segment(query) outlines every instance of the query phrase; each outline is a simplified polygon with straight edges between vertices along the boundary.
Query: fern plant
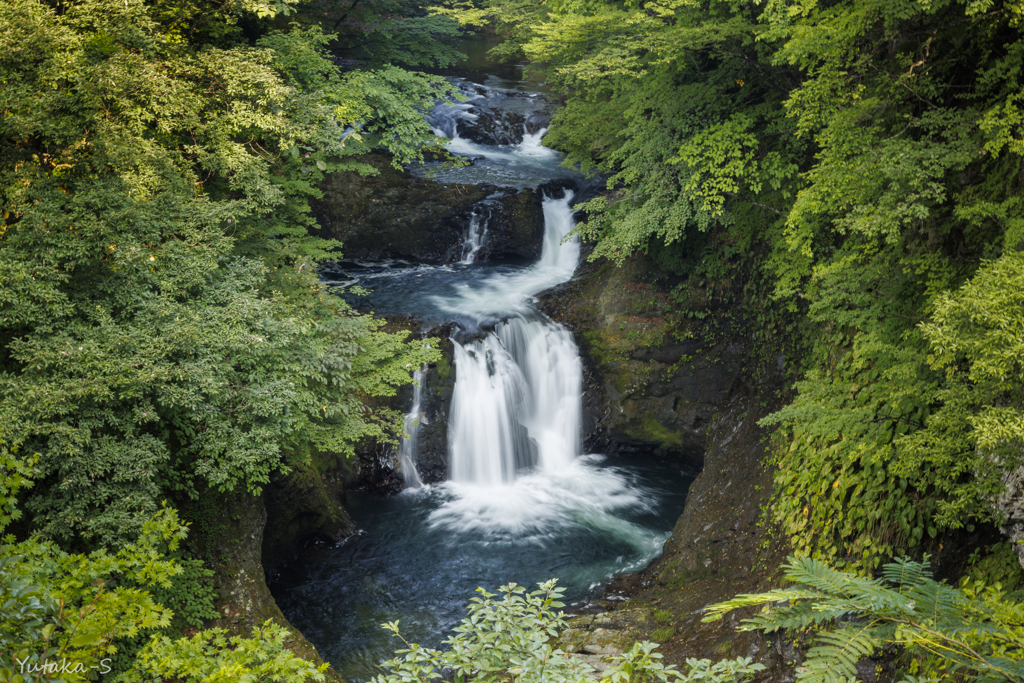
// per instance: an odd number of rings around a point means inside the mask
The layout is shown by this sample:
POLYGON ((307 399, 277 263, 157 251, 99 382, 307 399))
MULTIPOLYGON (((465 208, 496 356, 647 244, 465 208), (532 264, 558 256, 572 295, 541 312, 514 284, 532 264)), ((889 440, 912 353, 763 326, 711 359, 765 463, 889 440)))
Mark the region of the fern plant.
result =
POLYGON ((790 559, 784 568, 786 578, 799 585, 758 594, 746 594, 708 608, 704 621, 715 621, 733 609, 761 606, 763 611, 744 621, 741 630, 820 629, 796 678, 803 683, 845 683, 856 679, 856 663, 885 644, 903 645, 910 651, 937 657, 948 662, 947 670, 983 683, 1024 680, 1024 605, 1004 600, 999 585, 987 586, 978 582, 956 589, 932 579, 927 559, 922 563, 902 559, 884 566, 880 578, 867 578, 836 570, 813 558, 790 559))

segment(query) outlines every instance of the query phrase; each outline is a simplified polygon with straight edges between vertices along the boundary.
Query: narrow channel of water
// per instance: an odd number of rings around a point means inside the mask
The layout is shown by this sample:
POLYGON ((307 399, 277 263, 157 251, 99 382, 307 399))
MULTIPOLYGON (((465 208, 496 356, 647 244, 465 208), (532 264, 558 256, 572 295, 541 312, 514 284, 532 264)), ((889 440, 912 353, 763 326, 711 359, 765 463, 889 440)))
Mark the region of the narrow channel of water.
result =
MULTIPOLYGON (((495 78, 459 83, 471 99, 430 114, 435 131, 452 139, 451 150, 475 159, 472 165, 451 171, 444 181, 477 182, 524 188, 553 179, 570 180, 577 190, 555 190, 543 199, 545 230, 541 259, 531 266, 478 264, 473 259, 487 233, 480 221, 470 222, 461 263, 429 267, 394 262, 350 264, 338 284, 357 283, 373 291, 367 302, 380 314, 421 316, 425 320, 453 320, 474 334, 466 341, 455 340, 455 385, 449 420, 449 482, 426 487, 409 471, 405 493, 388 497, 351 495, 349 509, 363 533, 338 547, 317 550, 284 570, 271 587, 282 610, 347 680, 365 680, 377 673, 377 664, 390 656, 397 644, 378 625, 398 618, 408 639, 435 646, 463 615, 465 604, 479 585, 491 590, 510 581, 528 585, 557 576, 571 600, 578 600, 618 573, 640 570, 656 557, 682 509, 690 479, 680 465, 634 456, 624 462, 581 452, 582 364, 571 333, 534 311, 532 296, 571 277, 579 261, 579 243, 567 237, 574 224, 572 202, 584 184, 580 175, 559 165, 561 155, 541 145, 544 128, 523 123, 523 132, 491 127, 487 143, 462 137, 459 132, 485 115, 489 121, 528 121, 548 104, 538 94, 495 78)), ((404 468, 415 461, 415 406, 406 425, 412 428, 400 451, 404 468)))

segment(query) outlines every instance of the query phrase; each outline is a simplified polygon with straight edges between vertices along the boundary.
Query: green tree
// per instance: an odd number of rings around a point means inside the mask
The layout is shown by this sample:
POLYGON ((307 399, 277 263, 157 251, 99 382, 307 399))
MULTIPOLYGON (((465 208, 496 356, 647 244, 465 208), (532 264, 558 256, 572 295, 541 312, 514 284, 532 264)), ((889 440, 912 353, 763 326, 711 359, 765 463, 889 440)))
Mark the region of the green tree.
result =
MULTIPOLYGON (((169 588, 174 577, 182 573, 181 566, 166 557, 188 533, 172 509, 164 509, 142 525, 139 536, 112 553, 103 548, 87 554, 68 554, 51 541, 33 539, 16 544, 8 536, 0 549, 0 677, 12 683, 31 683, 96 680, 96 675, 110 673, 112 660, 125 640, 144 636, 149 640, 124 680, 163 680, 172 675, 185 680, 270 680, 291 683, 322 681, 325 665, 318 667, 297 657, 284 647, 285 629, 267 622, 252 638, 236 637, 227 640, 220 629, 201 631, 188 638, 171 639, 164 633, 175 615, 151 596, 153 588, 169 588)), ((9 520, 17 517, 17 494, 32 483, 23 477, 11 476, 7 471, 1 479, 0 510, 0 534, 5 531, 9 520)), ((19 462, 0 444, 0 457, 7 468, 19 462)))
POLYGON ((0 112, 0 183, 4 210, 0 233, 0 438, 21 453, 38 453, 33 493, 25 503, 33 529, 53 539, 93 546, 130 542, 166 494, 195 496, 204 485, 220 491, 241 487, 258 494, 274 469, 288 468, 283 449, 307 454, 306 444, 344 456, 363 435, 385 436, 399 429, 397 415, 365 409, 365 396, 392 394, 434 351, 380 330, 381 322, 355 313, 319 285, 315 267, 336 244, 308 237, 308 203, 325 171, 364 167, 345 158, 379 144, 395 153, 397 162, 417 157, 435 141, 420 112, 449 90, 442 80, 389 67, 341 74, 322 50, 329 38, 314 27, 267 33, 253 46, 221 34, 212 45, 209 32, 186 36, 170 5, 88 0, 53 7, 31 0, 6 0, 0 21, 0 112))

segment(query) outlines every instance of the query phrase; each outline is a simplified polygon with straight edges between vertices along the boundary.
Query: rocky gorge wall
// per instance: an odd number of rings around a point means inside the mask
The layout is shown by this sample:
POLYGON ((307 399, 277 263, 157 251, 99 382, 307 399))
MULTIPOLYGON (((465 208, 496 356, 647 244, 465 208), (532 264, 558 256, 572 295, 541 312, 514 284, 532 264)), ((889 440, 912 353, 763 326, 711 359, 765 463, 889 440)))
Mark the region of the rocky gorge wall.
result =
POLYGON ((576 619, 562 641, 567 650, 588 657, 594 665, 598 656, 615 652, 641 638, 658 641, 667 661, 682 665, 687 657, 717 659, 748 656, 768 667, 756 680, 792 680, 795 652, 779 639, 735 631, 741 617, 735 614, 716 624, 701 623, 701 609, 710 604, 775 586, 778 567, 788 552, 785 542, 760 524, 761 511, 772 491, 772 471, 765 466, 769 436, 756 422, 777 407, 785 383, 784 358, 773 358, 766 368, 763 351, 749 348, 743 334, 720 334, 714 320, 696 321, 683 336, 657 313, 667 288, 667 277, 641 255, 618 268, 606 263, 584 263, 572 280, 539 296, 543 312, 574 331, 586 366, 585 404, 588 449, 601 452, 647 449, 682 461, 700 473, 689 488, 685 508, 659 558, 642 573, 615 582, 610 591, 630 598, 626 601, 601 600, 598 608, 605 613, 576 619))
MULTIPOLYGON (((285 646, 297 655, 318 665, 324 663, 316 649, 284 616, 269 591, 264 563, 268 548, 284 554, 272 556, 274 562, 293 553, 298 543, 315 535, 340 539, 354 530, 339 502, 333 498, 313 468, 302 468, 285 477, 279 477, 267 487, 264 496, 254 497, 242 491, 214 496, 217 508, 217 525, 200 530, 200 542, 210 550, 215 570, 216 607, 221 616, 207 625, 224 629, 231 635, 249 636, 269 619, 283 626, 291 633, 285 646)), ((343 679, 329 668, 326 673, 327 683, 343 683, 343 679)))

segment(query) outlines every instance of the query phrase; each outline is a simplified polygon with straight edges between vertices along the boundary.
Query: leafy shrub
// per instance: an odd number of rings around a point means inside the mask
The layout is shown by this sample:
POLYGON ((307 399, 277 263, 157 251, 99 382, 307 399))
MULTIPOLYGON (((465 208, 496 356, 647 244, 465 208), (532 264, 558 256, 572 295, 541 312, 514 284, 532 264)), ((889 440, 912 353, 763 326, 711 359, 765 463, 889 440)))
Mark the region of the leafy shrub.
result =
POLYGON ((228 637, 225 631, 217 628, 197 633, 193 637, 174 640, 164 637, 154 638, 138 658, 136 667, 125 680, 136 682, 157 683, 171 678, 182 683, 209 683, 233 681, 244 683, 263 681, 278 683, 299 683, 324 680, 327 663, 317 666, 293 654, 283 645, 290 634, 287 629, 268 620, 249 638, 238 636, 228 637))
POLYGON ((177 631, 183 631, 188 627, 201 628, 205 620, 214 619, 220 616, 214 607, 215 593, 213 582, 214 572, 206 567, 202 560, 194 559, 181 559, 176 562, 182 570, 181 574, 171 578, 171 585, 166 588, 158 585, 151 587, 150 591, 157 602, 175 613, 170 627, 177 631))
MULTIPOLYGON (((382 624, 407 646, 396 653, 400 656, 383 663, 389 673, 376 676, 372 683, 415 683, 440 679, 447 673, 458 683, 470 680, 484 682, 501 680, 519 683, 593 683, 593 670, 589 665, 553 646, 552 641, 566 624, 564 613, 554 611, 564 605, 559 600, 564 592, 552 580, 539 584, 539 590, 527 592, 525 588, 512 583, 500 587, 501 597, 478 588, 482 597, 470 599, 469 615, 445 642, 446 650, 426 648, 401 638, 398 621, 382 624)), ((611 683, 665 683, 671 678, 684 682, 707 681, 714 683, 734 682, 765 667, 746 658, 715 663, 705 660, 688 659, 689 673, 680 672, 672 665, 664 665, 654 643, 641 642, 635 644, 628 652, 612 657, 613 666, 605 673, 604 681, 611 683)))

